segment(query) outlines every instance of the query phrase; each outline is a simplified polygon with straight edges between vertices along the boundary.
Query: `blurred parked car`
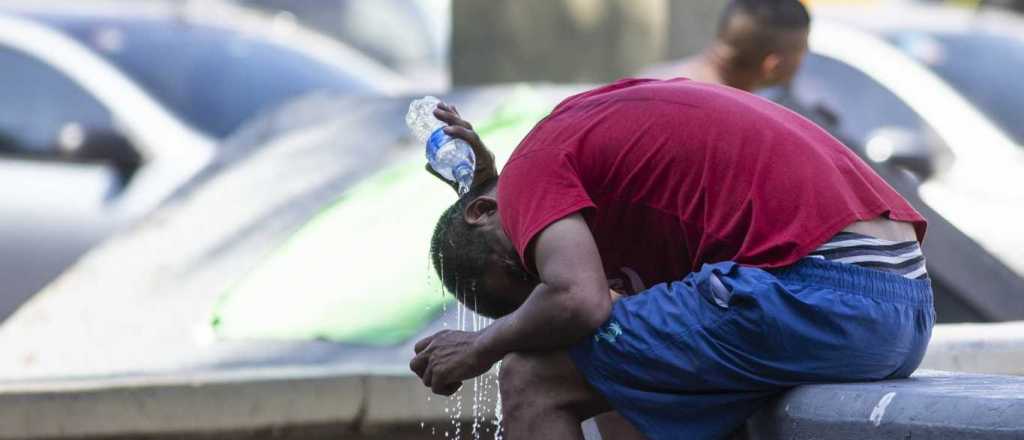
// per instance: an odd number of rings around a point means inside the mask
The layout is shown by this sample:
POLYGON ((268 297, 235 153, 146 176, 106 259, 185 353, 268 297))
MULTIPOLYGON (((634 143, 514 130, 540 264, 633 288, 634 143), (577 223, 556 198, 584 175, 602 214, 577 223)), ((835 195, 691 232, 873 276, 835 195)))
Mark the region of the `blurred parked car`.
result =
POLYGON ((963 7, 967 6, 984 7, 998 7, 1005 8, 1019 12, 1024 12, 1024 0, 975 0, 969 1, 947 0, 921 0, 924 1, 944 3, 963 7))
POLYGON ((404 89, 404 80, 358 52, 289 22, 262 17, 241 9, 195 10, 167 3, 128 4, 122 1, 108 7, 84 7, 79 4, 6 6, 0 12, 0 148, 0 296, 0 320, 97 241, 149 211, 206 165, 219 144, 245 121, 288 100, 314 92, 346 94, 386 94, 404 89))
POLYGON ((1024 71, 1024 20, 1010 13, 899 3, 882 7, 840 6, 816 8, 810 39, 810 53, 788 92, 794 104, 876 165, 893 165, 913 172, 920 183, 907 197, 920 197, 919 209, 933 210, 933 226, 951 224, 950 234, 932 234, 925 246, 944 249, 930 256, 930 266, 945 265, 948 274, 956 276, 938 281, 940 288, 957 288, 975 311, 957 320, 989 319, 1018 313, 1024 303, 1024 289, 1019 277, 1024 274, 1024 234, 1019 225, 1024 213, 1024 103, 1024 89, 1018 85, 1017 73, 1024 71), (960 230, 987 250, 983 252, 950 235, 960 230), (1007 264, 1015 274, 999 268, 1007 264), (998 262, 985 253, 997 255, 998 262))
POLYGON ((312 1, 276 0, 237 0, 242 4, 267 10, 279 14, 291 14, 300 22, 358 49, 389 67, 410 77, 415 77, 419 86, 432 90, 445 90, 449 87, 448 48, 450 44, 451 0, 324 0, 312 1))

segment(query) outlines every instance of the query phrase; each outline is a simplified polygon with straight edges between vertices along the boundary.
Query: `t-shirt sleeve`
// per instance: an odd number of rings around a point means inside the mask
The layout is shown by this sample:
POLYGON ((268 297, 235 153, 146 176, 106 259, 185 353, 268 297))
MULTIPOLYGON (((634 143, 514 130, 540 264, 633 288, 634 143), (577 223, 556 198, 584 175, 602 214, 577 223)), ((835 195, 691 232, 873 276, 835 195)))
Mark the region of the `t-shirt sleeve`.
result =
POLYGON ((530 242, 549 225, 576 212, 595 206, 584 185, 575 162, 568 152, 556 150, 540 150, 513 159, 502 169, 498 186, 498 202, 502 225, 527 270, 536 273, 533 263, 527 253, 530 242))

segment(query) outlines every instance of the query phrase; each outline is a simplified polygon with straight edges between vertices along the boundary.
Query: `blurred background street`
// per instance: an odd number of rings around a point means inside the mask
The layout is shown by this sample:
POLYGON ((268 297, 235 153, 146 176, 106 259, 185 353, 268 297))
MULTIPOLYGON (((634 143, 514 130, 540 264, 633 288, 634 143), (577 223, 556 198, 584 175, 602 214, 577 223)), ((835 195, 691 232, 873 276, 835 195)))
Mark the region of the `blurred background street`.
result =
MULTIPOLYGON (((428 399, 406 367, 416 339, 443 328, 480 329, 488 323, 442 295, 426 254, 436 216, 453 201, 451 191, 423 172, 423 147, 411 139, 403 119, 410 100, 430 93, 456 105, 498 157, 499 166, 523 136, 563 98, 599 83, 654 70, 672 76, 680 61, 712 43, 725 0, 206 0, 16 1, 0 1, 0 346, 0 397, 57 393, 72 401, 102 401, 76 410, 49 409, 67 418, 30 417, 41 406, 0 412, 0 438, 94 438, 242 432, 257 438, 283 437, 294 428, 297 438, 330 438, 339 428, 357 439, 399 428, 407 438, 494 436, 495 385, 491 376, 463 389, 464 404, 428 399), (213 397, 179 398, 176 386, 257 382, 251 397, 227 386, 213 397), (150 410, 127 409, 119 390, 148 389, 150 410), (152 416, 194 405, 206 416, 152 416), (97 416, 105 405, 128 412, 122 419, 97 416)), ((813 0, 809 52, 792 82, 756 92, 817 122, 863 157, 931 222, 924 249, 936 293, 938 320, 935 348, 955 339, 1003 345, 998 354, 929 352, 926 368, 1024 375, 1024 287, 1024 88, 1017 83, 1024 66, 1024 1, 813 0)))

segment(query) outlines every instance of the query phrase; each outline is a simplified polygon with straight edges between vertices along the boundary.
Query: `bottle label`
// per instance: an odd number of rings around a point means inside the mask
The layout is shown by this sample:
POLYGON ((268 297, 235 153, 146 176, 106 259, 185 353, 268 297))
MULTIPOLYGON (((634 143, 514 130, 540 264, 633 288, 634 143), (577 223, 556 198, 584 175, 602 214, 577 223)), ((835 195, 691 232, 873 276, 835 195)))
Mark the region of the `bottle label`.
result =
POLYGON ((426 143, 426 156, 428 161, 432 163, 436 161, 436 154, 440 147, 453 140, 452 138, 443 131, 443 127, 441 127, 432 132, 426 143))

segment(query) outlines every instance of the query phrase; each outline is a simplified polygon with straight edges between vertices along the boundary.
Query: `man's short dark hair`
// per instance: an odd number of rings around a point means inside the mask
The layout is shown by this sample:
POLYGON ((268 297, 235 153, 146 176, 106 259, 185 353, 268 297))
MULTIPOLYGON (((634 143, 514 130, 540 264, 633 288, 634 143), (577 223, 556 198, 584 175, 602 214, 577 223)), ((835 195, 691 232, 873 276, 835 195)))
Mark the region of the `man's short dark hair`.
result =
POLYGON ((779 49, 779 36, 782 32, 809 29, 811 19, 807 9, 800 0, 731 0, 727 5, 720 19, 718 31, 718 38, 734 47, 741 52, 741 62, 754 63, 769 52, 779 49), (751 32, 740 35, 729 35, 730 22, 736 17, 741 15, 750 18, 753 22, 755 29, 751 32))
POLYGON ((505 298, 500 298, 488 291, 483 280, 492 252, 483 236, 465 220, 464 213, 469 203, 491 190, 498 183, 496 177, 478 185, 462 196, 442 214, 436 225, 431 241, 430 252, 432 263, 445 289, 469 308, 485 316, 496 318, 509 314, 519 306, 505 298))
POLYGON ((810 26, 810 16, 808 11, 801 1, 797 0, 731 0, 727 5, 721 17, 719 32, 724 30, 730 19, 739 14, 743 14, 752 18, 760 26, 777 30, 794 30, 805 29, 810 26))

